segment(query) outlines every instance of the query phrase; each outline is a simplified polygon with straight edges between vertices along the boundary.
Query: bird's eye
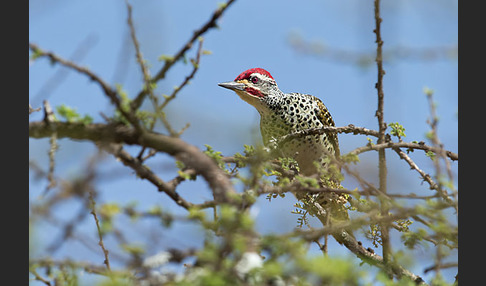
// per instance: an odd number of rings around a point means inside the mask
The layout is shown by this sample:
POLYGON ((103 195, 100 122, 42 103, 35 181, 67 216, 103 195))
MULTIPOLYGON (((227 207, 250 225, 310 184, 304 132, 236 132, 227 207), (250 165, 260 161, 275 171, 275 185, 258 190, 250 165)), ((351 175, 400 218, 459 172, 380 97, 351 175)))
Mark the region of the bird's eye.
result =
POLYGON ((250 78, 251 82, 255 84, 259 82, 259 78, 255 76, 254 76, 250 78))

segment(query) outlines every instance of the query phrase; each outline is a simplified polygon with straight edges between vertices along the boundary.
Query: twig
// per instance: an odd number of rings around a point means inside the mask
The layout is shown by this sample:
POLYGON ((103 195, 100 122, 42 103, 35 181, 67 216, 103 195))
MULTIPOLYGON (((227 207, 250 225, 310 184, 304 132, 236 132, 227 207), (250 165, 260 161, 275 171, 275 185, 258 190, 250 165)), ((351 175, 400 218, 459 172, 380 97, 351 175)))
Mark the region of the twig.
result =
POLYGON ((192 72, 187 76, 186 76, 184 80, 179 86, 175 87, 171 95, 170 96, 166 96, 164 101, 161 105, 156 107, 156 112, 160 114, 160 118, 162 122, 166 128, 173 137, 179 137, 183 132, 183 131, 189 127, 188 123, 181 131, 177 132, 173 130, 166 117, 166 113, 162 110, 167 106, 167 104, 175 98, 179 91, 187 85, 197 72, 199 68, 202 51, 203 38, 201 36, 199 39, 199 44, 198 49, 196 53, 196 59, 191 60, 193 68, 192 72))
MULTIPOLYGON (((127 22, 130 29, 130 34, 132 42, 135 48, 136 57, 142 73, 143 77, 144 85, 143 90, 149 93, 149 98, 151 99, 153 106, 156 112, 158 101, 154 93, 153 86, 151 83, 151 76, 149 71, 146 65, 140 49, 140 45, 136 35, 135 28, 133 23, 132 12, 132 7, 127 0, 125 0, 126 6, 127 6, 128 16, 127 22)), ((141 159, 146 149, 144 146, 139 153, 137 158, 141 159)), ((153 120, 149 129, 149 130, 153 130, 155 126, 155 120, 153 120)), ((135 113, 137 111, 134 109, 132 109, 132 113, 135 113)))
MULTIPOLYGON (((47 100, 61 84, 66 80, 69 75, 69 69, 60 68, 55 71, 53 75, 46 80, 33 97, 32 102, 36 106, 40 101, 40 99, 47 100)), ((79 62, 86 56, 88 51, 95 45, 98 40, 98 38, 95 34, 91 33, 79 44, 69 58, 70 61, 75 62, 79 62)))
POLYGON ((125 118, 137 129, 140 129, 137 119, 134 114, 127 112, 121 105, 121 101, 117 94, 116 90, 112 89, 108 84, 90 70, 84 67, 81 67, 74 63, 70 61, 64 59, 58 56, 51 52, 46 52, 41 49, 35 44, 29 42, 29 49, 39 57, 45 57, 49 58, 52 62, 57 63, 75 70, 82 74, 86 75, 100 86, 104 93, 111 101, 125 118))
POLYGON ((442 150, 438 147, 432 146, 427 145, 422 142, 417 143, 411 142, 388 142, 380 144, 369 144, 365 146, 356 148, 348 153, 358 155, 365 152, 373 150, 377 151, 389 148, 395 149, 398 148, 417 149, 421 150, 435 152, 433 153, 439 154, 443 153, 453 161, 458 161, 458 154, 450 151, 442 150))
POLYGON ((40 281, 49 286, 51 286, 51 282, 45 279, 39 275, 35 269, 29 269, 29 272, 33 274, 35 278, 35 280, 40 281))
POLYGON ((406 161, 412 169, 416 170, 420 175, 424 181, 426 181, 429 185, 431 190, 432 189, 437 189, 438 187, 437 183, 434 182, 429 174, 427 174, 419 168, 415 162, 403 151, 397 148, 393 148, 393 149, 400 157, 402 159, 406 161))
POLYGON ((449 268, 458 267, 458 263, 452 262, 448 263, 444 263, 439 266, 437 265, 433 265, 424 269, 424 273, 425 273, 429 272, 433 270, 437 270, 438 268, 442 269, 449 268))
MULTIPOLYGON (((380 136, 378 131, 373 130, 362 127, 357 127, 350 123, 349 125, 340 127, 328 126, 308 129, 296 132, 283 136, 279 140, 279 144, 283 144, 293 139, 313 135, 320 135, 328 133, 344 133, 346 134, 351 133, 355 135, 358 134, 373 136, 378 138, 380 136)), ((418 149, 426 151, 431 151, 438 154, 442 150, 434 146, 430 146, 421 141, 417 143, 397 142, 395 143, 388 139, 389 134, 385 134, 385 143, 381 144, 369 144, 366 146, 358 148, 349 153, 358 154, 372 150, 379 150, 383 148, 393 148, 395 147, 413 149, 418 149)), ((454 152, 442 149, 446 156, 454 161, 458 161, 458 154, 454 153, 454 152)))
MULTIPOLYGON (((314 187, 303 186, 298 182, 294 182, 285 187, 278 186, 262 185, 258 190, 258 194, 281 194, 291 192, 300 193, 298 192, 313 194, 311 193, 331 192, 339 194, 344 194, 366 196, 380 196, 384 195, 375 192, 371 192, 368 190, 353 190, 342 188, 335 188, 324 186, 318 188, 314 187)), ((385 196, 388 198, 416 199, 427 199, 436 198, 437 195, 424 196, 420 196, 413 193, 407 194, 395 194, 387 193, 385 196)))
POLYGON ((40 106, 39 108, 35 108, 35 109, 32 107, 30 103, 29 104, 29 115, 35 112, 37 112, 41 110, 40 106))
POLYGON ((442 174, 439 158, 442 158, 446 166, 446 171, 450 182, 452 183, 453 177, 450 163, 447 159, 447 151, 443 149, 443 144, 440 142, 437 131, 438 117, 437 117, 435 104, 432 97, 433 93, 429 88, 425 92, 428 100, 431 118, 427 120, 431 128, 430 135, 430 139, 434 147, 438 149, 437 153, 440 157, 433 159, 436 172, 435 176, 438 183, 438 187, 437 190, 440 196, 454 207, 456 214, 458 214, 457 195, 456 191, 453 187, 453 200, 447 195, 445 190, 443 190, 442 186, 442 182, 440 178, 442 174))
MULTIPOLYGON (((458 215, 458 209, 457 198, 455 190, 453 188, 453 194, 454 200, 449 197, 444 189, 442 188, 443 184, 441 180, 442 172, 440 162, 442 158, 445 164, 448 177, 452 186, 453 177, 451 167, 449 161, 448 161, 443 148, 443 144, 440 142, 437 131, 438 117, 437 117, 435 104, 432 97, 433 93, 431 89, 426 89, 425 91, 429 104, 431 118, 427 120, 431 128, 430 135, 429 137, 432 142, 434 146, 440 149, 439 157, 433 159, 434 165, 436 170, 436 174, 435 176, 438 183, 437 193, 448 203, 453 206, 456 212, 456 215, 458 215)), ((436 245, 436 251, 435 264, 433 268, 438 274, 442 267, 443 250, 442 249, 444 244, 440 243, 436 245)))
POLYGON ((132 277, 133 275, 132 273, 125 271, 119 271, 115 270, 107 271, 105 267, 100 266, 91 264, 87 262, 73 261, 69 259, 62 260, 42 259, 33 259, 29 261, 29 265, 37 265, 38 267, 42 267, 49 268, 54 266, 60 268, 66 266, 72 268, 77 268, 82 269, 88 273, 91 273, 106 276, 128 277, 132 277))
POLYGON ((46 52, 42 50, 35 44, 29 42, 29 48, 39 57, 48 57, 51 61, 55 63, 59 63, 64 66, 68 67, 88 76, 90 79, 98 83, 107 96, 109 96, 112 101, 118 106, 120 105, 120 101, 116 96, 116 92, 106 83, 99 77, 87 68, 81 67, 74 63, 70 61, 63 59, 51 52, 46 52))
POLYGON ((109 258, 108 256, 109 252, 105 247, 103 241, 102 233, 97 215, 96 216, 95 205, 95 201, 93 197, 93 192, 89 190, 89 203, 91 211, 90 213, 93 215, 96 225, 99 238, 99 243, 98 243, 102 250, 105 258, 104 263, 105 264, 108 271, 111 271, 109 258))
POLYGON ((313 135, 321 135, 327 133, 348 133, 368 135, 376 137, 379 137, 379 132, 369 129, 362 127, 357 127, 352 124, 347 125, 349 126, 338 127, 332 126, 327 126, 319 128, 312 128, 296 132, 283 136, 279 140, 279 144, 283 144, 293 139, 313 135))
POLYGON ((136 34, 133 22, 132 15, 132 7, 129 3, 128 0, 125 1, 127 7, 128 13, 128 17, 127 22, 130 29, 130 33, 133 44, 135 48, 136 55, 137 61, 139 64, 143 77, 145 84, 144 89, 150 93, 153 98, 153 91, 151 87, 150 80, 151 78, 150 73, 145 64, 145 60, 144 60, 140 49, 140 45, 136 36, 136 34))
POLYGON ((179 86, 175 87, 171 95, 165 98, 164 102, 158 107, 159 110, 163 110, 168 103, 174 99, 179 91, 185 86, 186 86, 196 73, 198 71, 200 63, 200 59, 202 52, 202 47, 204 39, 201 36, 198 41, 199 43, 198 48, 196 54, 196 59, 192 61, 193 69, 191 73, 187 76, 186 76, 184 80, 179 86))
MULTIPOLYGON (((157 110, 158 100, 154 93, 150 72, 145 63, 145 61, 142 55, 139 42, 136 35, 135 28, 133 23, 132 12, 132 7, 127 0, 125 0, 127 8, 128 13, 128 17, 127 22, 130 29, 130 34, 133 44, 135 48, 136 58, 141 70, 143 76, 144 86, 142 90, 147 93, 147 91, 151 100, 155 111, 157 110)), ((153 130, 155 124, 155 120, 153 120, 149 130, 153 130)), ((140 158, 145 150, 143 147, 138 157, 140 158)), ((131 106, 131 112, 136 114, 136 109, 131 106)))
MULTIPOLYGON (((235 0, 230 0, 216 9, 213 13, 212 17, 200 28, 194 32, 192 36, 182 47, 175 55, 171 60, 166 60, 164 65, 155 76, 151 79, 151 83, 155 83, 165 78, 166 72, 177 62, 184 57, 185 53, 190 49, 195 41, 202 35, 212 28, 217 27, 216 22, 223 14, 229 6, 234 3, 235 0)), ((132 102, 131 105, 132 110, 138 109, 141 105, 144 99, 147 94, 145 90, 142 90, 132 102)))

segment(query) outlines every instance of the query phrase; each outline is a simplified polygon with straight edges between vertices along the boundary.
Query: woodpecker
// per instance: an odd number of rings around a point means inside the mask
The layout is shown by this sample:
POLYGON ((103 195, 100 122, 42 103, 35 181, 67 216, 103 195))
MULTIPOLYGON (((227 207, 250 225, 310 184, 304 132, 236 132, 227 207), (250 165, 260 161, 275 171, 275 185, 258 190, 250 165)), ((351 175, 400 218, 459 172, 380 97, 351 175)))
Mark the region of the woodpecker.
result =
MULTIPOLYGON (((219 86, 232 90, 242 99, 257 109, 260 115, 260 129, 264 145, 270 149, 280 152, 281 157, 289 157, 295 159, 302 175, 311 176, 316 174, 320 171, 332 168, 330 156, 338 158, 340 154, 337 133, 327 133, 320 135, 310 135, 302 137, 297 137, 280 144, 279 139, 286 135, 299 131, 328 126, 336 126, 328 109, 320 99, 312 95, 299 93, 285 93, 280 90, 275 80, 269 72, 261 68, 251 68, 238 75, 233 82, 218 83, 219 86)), ((306 203, 317 202, 331 213, 331 217, 340 220, 348 219, 347 211, 344 207, 346 196, 326 192, 318 195, 306 196, 295 194, 299 200, 307 200, 306 203)), ((321 180, 321 184, 336 188, 341 187, 336 171, 330 173, 330 178, 321 180)))

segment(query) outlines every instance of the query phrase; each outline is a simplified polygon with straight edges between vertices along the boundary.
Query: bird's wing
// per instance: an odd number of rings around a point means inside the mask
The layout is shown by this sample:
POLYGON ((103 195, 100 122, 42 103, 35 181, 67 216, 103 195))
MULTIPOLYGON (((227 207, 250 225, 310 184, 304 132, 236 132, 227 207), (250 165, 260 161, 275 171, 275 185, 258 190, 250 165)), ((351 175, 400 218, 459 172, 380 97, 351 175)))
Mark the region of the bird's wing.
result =
MULTIPOLYGON (((318 98, 314 96, 312 96, 316 101, 319 108, 319 112, 318 117, 321 122, 324 126, 335 126, 334 120, 333 119, 329 111, 322 101, 318 98)), ((338 140, 337 133, 327 133, 327 135, 331 143, 334 148, 336 158, 340 156, 339 144, 338 140)))

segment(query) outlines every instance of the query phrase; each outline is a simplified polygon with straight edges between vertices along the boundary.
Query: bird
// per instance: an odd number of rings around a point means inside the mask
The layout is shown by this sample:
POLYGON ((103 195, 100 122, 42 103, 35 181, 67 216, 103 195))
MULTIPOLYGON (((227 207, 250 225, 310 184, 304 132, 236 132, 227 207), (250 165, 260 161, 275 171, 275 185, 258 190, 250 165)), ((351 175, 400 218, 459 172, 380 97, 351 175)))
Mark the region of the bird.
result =
MULTIPOLYGON (((271 150, 276 150, 281 157, 288 157, 293 159, 297 162, 299 173, 304 176, 314 176, 321 172, 320 184, 333 188, 342 188, 340 182, 340 168, 333 163, 333 158, 339 158, 340 152, 337 133, 314 134, 305 136, 297 136, 281 141, 286 136, 301 131, 329 126, 335 126, 334 120, 325 104, 316 96, 296 92, 288 93, 281 91, 272 75, 266 70, 262 68, 251 68, 240 73, 233 81, 218 83, 219 86, 233 91, 243 100, 254 107, 260 115, 260 130, 264 146, 271 150), (322 176, 322 173, 327 173, 327 176, 322 176)), ((303 194, 295 193, 297 199, 305 202, 323 224, 328 224, 334 220, 343 221, 350 218, 344 205, 347 201, 346 195, 329 192, 321 192, 317 194, 303 194)))

